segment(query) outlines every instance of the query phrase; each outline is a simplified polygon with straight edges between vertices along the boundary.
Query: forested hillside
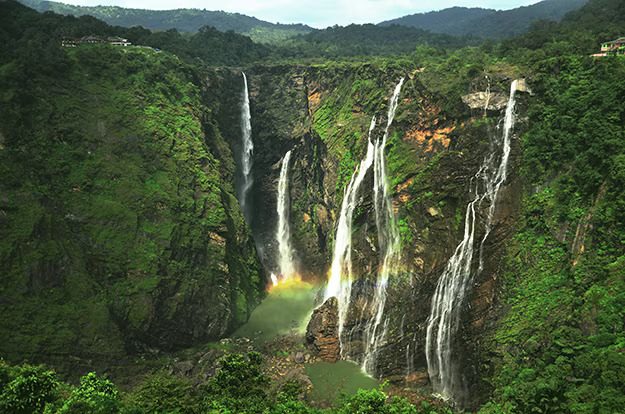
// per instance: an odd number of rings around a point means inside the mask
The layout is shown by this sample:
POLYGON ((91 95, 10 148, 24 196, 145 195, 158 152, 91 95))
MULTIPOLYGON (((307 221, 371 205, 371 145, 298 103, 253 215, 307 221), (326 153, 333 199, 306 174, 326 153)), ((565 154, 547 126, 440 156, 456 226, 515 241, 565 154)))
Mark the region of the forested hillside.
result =
POLYGON ((434 32, 458 36, 474 36, 485 39, 500 39, 522 34, 529 30, 532 23, 542 20, 558 22, 568 13, 578 9, 588 2, 588 0, 544 0, 532 5, 508 10, 495 10, 489 9, 456 7, 433 12, 410 15, 379 23, 383 26, 400 25, 414 27, 434 32))
POLYGON ((199 31, 203 26, 209 26, 223 32, 230 31, 246 35, 257 41, 266 42, 273 42, 286 39, 295 35, 308 33, 314 29, 302 24, 294 24, 290 25, 269 23, 256 18, 237 13, 229 13, 222 11, 212 11, 196 9, 158 10, 131 9, 114 6, 77 6, 58 2, 43 0, 23 0, 20 2, 40 12, 50 11, 60 14, 78 16, 88 15, 99 19, 111 25, 130 27, 140 26, 151 30, 164 31, 171 29, 191 33, 199 31))
POLYGON ((83 21, 38 15, 13 2, 0 3, 2 20, 1 71, 1 135, 0 165, 3 175, 1 208, 2 243, 0 253, 2 272, 1 307, 2 356, 11 360, 54 361, 71 371, 64 358, 69 354, 85 357, 100 364, 149 347, 172 349, 189 346, 201 339, 219 338, 244 322, 263 294, 265 278, 234 195, 232 154, 223 151, 223 136, 202 104, 202 85, 196 71, 173 55, 142 48, 122 49, 105 45, 65 50, 45 29, 83 31, 83 21))

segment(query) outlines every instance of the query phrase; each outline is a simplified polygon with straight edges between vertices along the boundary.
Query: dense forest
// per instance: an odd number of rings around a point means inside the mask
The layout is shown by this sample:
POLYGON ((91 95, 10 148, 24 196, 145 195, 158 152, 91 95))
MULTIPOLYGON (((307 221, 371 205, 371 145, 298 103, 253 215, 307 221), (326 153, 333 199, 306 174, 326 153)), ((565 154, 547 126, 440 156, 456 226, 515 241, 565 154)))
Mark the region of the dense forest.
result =
MULTIPOLYGON (((505 24, 509 17, 486 10, 449 10, 471 30, 427 27, 406 17, 406 25, 353 25, 309 32, 307 27, 277 27, 298 33, 274 36, 270 45, 242 34, 270 27, 245 20, 249 30, 179 14, 194 34, 171 28, 171 15, 158 27, 123 27, 142 23, 129 12, 115 27, 93 17, 40 13, 12 0, 0 2, 0 279, 0 413, 351 413, 426 414, 624 413, 625 397, 625 56, 591 57, 602 43, 625 35, 625 1, 590 0, 557 22, 517 17, 519 26, 505 24), (302 251, 300 261, 324 274, 334 225, 346 185, 367 147, 361 139, 373 114, 385 112, 390 84, 405 76, 407 88, 389 137, 388 162, 401 241, 407 251, 433 250, 431 274, 424 269, 422 256, 407 253, 424 289, 404 284, 396 288, 415 300, 414 308, 392 310, 400 315, 429 306, 430 274, 438 276, 462 231, 466 191, 489 144, 483 138, 499 126, 497 110, 466 108, 464 97, 487 89, 505 97, 510 80, 525 77, 532 91, 520 99, 512 159, 515 169, 502 203, 511 213, 499 224, 487 269, 494 277, 473 282, 476 293, 491 288, 487 311, 467 323, 463 338, 470 344, 466 376, 475 379, 469 402, 461 404, 432 395, 425 368, 381 376, 382 383, 326 402, 310 396, 311 380, 304 375, 275 374, 275 364, 296 364, 304 345, 289 338, 258 345, 230 335, 245 324, 268 293, 267 259, 258 242, 275 208, 262 208, 248 224, 236 200, 241 70, 250 74, 257 182, 252 199, 263 201, 273 189, 285 151, 294 147, 296 162, 293 195, 294 239, 302 251), (92 35, 125 37, 134 44, 126 48, 103 44, 62 47, 61 40, 92 35)), ((368 229, 367 202, 356 210, 356 232, 368 229)), ((364 257, 373 242, 363 236, 354 250, 364 257)), ((418 324, 400 317, 402 331, 418 324)), ((412 356, 413 363, 424 365, 425 356, 412 356)))
POLYGON ((229 13, 221 11, 212 11, 196 9, 160 10, 131 9, 114 6, 101 6, 85 7, 43 0, 23 0, 22 3, 40 12, 52 11, 58 14, 78 16, 90 16, 95 17, 111 25, 126 27, 140 26, 155 31, 163 31, 175 29, 181 32, 196 32, 206 25, 221 31, 232 31, 250 36, 254 40, 266 42, 272 42, 307 33, 314 29, 302 24, 275 24, 237 13, 229 13))

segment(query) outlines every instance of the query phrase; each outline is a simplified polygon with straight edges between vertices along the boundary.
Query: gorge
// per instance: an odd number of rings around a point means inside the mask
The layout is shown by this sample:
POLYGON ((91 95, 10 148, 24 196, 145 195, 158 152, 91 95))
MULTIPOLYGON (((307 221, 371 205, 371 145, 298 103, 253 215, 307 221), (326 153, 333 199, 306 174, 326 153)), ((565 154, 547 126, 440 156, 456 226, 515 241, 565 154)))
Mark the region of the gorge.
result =
POLYGON ((0 273, 0 411, 39 413, 101 412, 105 413, 380 414, 430 414, 619 413, 625 402, 625 253, 625 155, 624 61, 618 56, 590 57, 600 39, 617 38, 623 21, 613 0, 593 0, 558 23, 539 23, 518 37, 489 42, 417 32, 408 52, 395 52, 394 42, 409 43, 405 28, 356 25, 316 30, 296 38, 259 44, 237 33, 206 29, 186 34, 109 26, 92 18, 40 14, 11 0, 0 3, 0 273), (130 47, 96 43, 69 47, 61 39, 91 36, 128 36, 130 47))

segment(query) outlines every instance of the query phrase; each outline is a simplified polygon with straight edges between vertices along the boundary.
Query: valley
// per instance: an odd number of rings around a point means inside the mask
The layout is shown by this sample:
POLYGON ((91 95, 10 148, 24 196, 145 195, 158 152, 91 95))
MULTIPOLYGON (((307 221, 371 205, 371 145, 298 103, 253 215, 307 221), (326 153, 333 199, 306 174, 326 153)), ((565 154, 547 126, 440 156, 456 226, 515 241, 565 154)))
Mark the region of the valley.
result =
POLYGON ((190 33, 110 26, 93 18, 41 14, 12 0, 0 3, 0 257, 0 413, 372 413, 482 414, 565 413, 620 413, 625 405, 625 82, 625 61, 621 55, 592 56, 600 45, 624 34, 622 1, 590 0, 558 22, 539 22, 512 37, 487 41, 396 26, 337 26, 269 44, 209 27, 190 33), (100 43, 63 47, 63 40, 92 36, 128 38, 132 46, 100 43))

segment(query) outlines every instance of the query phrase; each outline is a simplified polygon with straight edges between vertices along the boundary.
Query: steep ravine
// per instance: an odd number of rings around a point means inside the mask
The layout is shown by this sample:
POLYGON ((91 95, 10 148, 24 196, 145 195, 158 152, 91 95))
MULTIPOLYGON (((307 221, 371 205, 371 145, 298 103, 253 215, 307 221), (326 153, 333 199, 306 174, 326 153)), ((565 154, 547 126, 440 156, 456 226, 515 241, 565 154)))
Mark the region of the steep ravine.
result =
MULTIPOLYGON (((276 224, 275 203, 280 161, 286 151, 292 150, 291 205, 291 225, 298 268, 305 278, 325 281, 331 260, 334 231, 345 187, 365 151, 370 119, 376 114, 384 124, 390 92, 400 77, 406 76, 395 121, 390 128, 387 159, 394 209, 399 222, 402 245, 400 274, 390 279, 385 310, 389 323, 386 341, 382 343, 375 369, 381 377, 418 388, 429 386, 425 355, 425 330, 436 283, 455 247, 462 238, 464 211, 472 196, 467 190, 489 147, 489 137, 498 132, 502 106, 492 105, 486 112, 481 108, 472 109, 460 102, 454 103, 424 84, 419 71, 400 65, 382 68, 367 64, 321 66, 258 66, 246 70, 250 86, 252 120, 255 150, 254 173, 257 183, 252 190, 255 206, 252 226, 257 244, 262 245, 264 262, 270 269, 276 267, 277 247, 274 238, 276 224), (451 113, 442 108, 462 108, 451 113)), ((488 387, 481 381, 489 374, 488 360, 481 355, 481 337, 497 315, 493 312, 498 284, 498 273, 505 242, 513 232, 520 201, 520 187, 515 169, 518 165, 518 135, 526 127, 521 116, 513 133, 509 177, 501 189, 490 235, 485 245, 484 268, 474 279, 462 316, 461 329, 455 341, 462 362, 459 368, 469 386, 460 402, 467 407, 475 407, 486 398, 488 387)), ((352 312, 348 315, 346 329, 351 330, 350 355, 361 363, 364 350, 361 318, 368 318, 362 299, 371 295, 379 264, 372 190, 362 190, 358 210, 354 213, 352 261, 357 278, 352 287, 352 312)), ((506 98, 511 79, 494 73, 495 83, 491 88, 497 99, 506 98)), ((475 79, 472 90, 485 90, 489 86, 485 80, 475 79)), ((367 174, 363 188, 372 189, 373 175, 367 174)), ((522 113, 526 107, 522 95, 517 112, 522 113)), ((481 206, 478 216, 486 214, 487 206, 481 206)), ((484 230, 478 228, 476 236, 480 241, 484 230)), ((234 136, 231 147, 236 148, 238 137, 234 136)))
MULTIPOLYGON (((411 387, 427 389, 429 383, 424 348, 426 324, 436 283, 462 235, 463 213, 470 196, 466 187, 479 167, 501 115, 501 110, 470 109, 456 97, 450 98, 428 85, 419 68, 403 65, 348 64, 261 66, 247 67, 254 157, 248 202, 252 213, 247 226, 234 194, 241 183, 241 104, 243 82, 240 69, 184 69, 168 54, 154 54, 149 62, 137 56, 148 76, 119 76, 130 71, 124 59, 88 82, 81 74, 92 74, 87 50, 72 51, 74 71, 61 84, 63 99, 51 92, 47 100, 62 99, 66 109, 34 106, 23 117, 39 112, 51 123, 47 131, 35 131, 29 126, 41 120, 27 119, 3 129, 4 143, 0 156, 12 172, 2 186, 3 193, 1 223, 8 236, 1 248, 2 269, 8 269, 0 303, 4 315, 2 351, 8 358, 50 362, 63 368, 68 355, 85 361, 84 366, 106 367, 111 359, 148 352, 175 351, 227 336, 243 323, 264 294, 268 272, 277 269, 276 196, 282 158, 290 150, 290 227, 296 269, 305 280, 326 281, 331 260, 334 232, 345 188, 365 151, 370 119, 376 115, 379 127, 371 133, 374 140, 383 134, 390 94, 400 78, 405 77, 394 122, 389 129, 386 158, 393 209, 397 219, 402 246, 399 273, 390 279, 384 313, 390 322, 374 368, 380 377, 411 387), (155 89, 153 82, 165 75, 168 90, 155 89), (78 100, 77 87, 91 92, 85 100, 78 100), (78 132, 60 141, 56 138, 69 128, 78 132), (49 171, 62 172, 54 182, 47 180, 49 171), (44 153, 58 154, 46 160, 44 153)), ((485 270, 474 280, 457 343, 465 357, 461 369, 471 385, 465 405, 472 408, 484 399, 489 388, 480 381, 491 371, 479 339, 494 319, 498 272, 503 245, 514 229, 520 194, 517 176, 513 172, 501 190, 492 233, 486 245, 485 270)), ((371 318, 362 299, 373 293, 379 261, 372 173, 366 174, 353 221, 353 306, 348 318, 350 357, 361 363, 365 352, 363 321, 371 318)), ((510 79, 496 73, 492 91, 506 94, 510 79)), ((515 169, 519 150, 516 136, 525 126, 519 121, 513 140, 511 171, 515 169)), ((486 82, 477 78, 466 90, 486 90, 486 82)))

